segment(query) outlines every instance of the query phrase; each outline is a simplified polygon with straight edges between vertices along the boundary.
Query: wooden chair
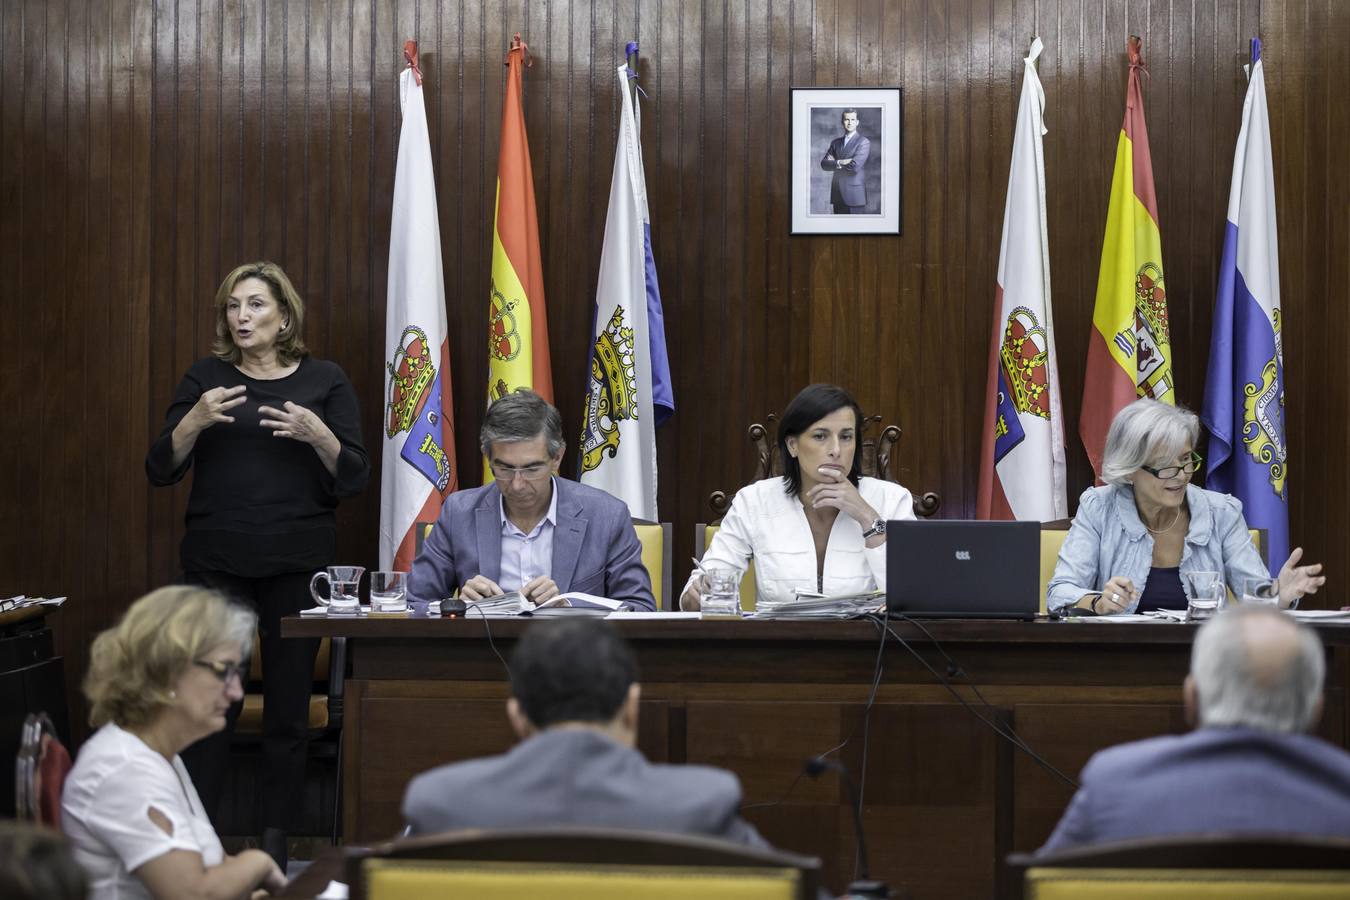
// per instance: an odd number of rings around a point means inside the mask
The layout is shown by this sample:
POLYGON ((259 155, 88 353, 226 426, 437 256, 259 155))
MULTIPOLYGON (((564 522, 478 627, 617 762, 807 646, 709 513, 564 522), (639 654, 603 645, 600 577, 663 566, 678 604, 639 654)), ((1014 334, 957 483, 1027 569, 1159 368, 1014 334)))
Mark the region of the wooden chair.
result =
POLYGON ((1289 898, 1343 898, 1350 895, 1350 839, 1277 835, 1204 834, 1125 841, 1066 850, 1043 856, 1013 854, 1007 863, 1015 869, 1024 869, 1024 897, 1028 900, 1125 900, 1173 900, 1177 898, 1224 898, 1228 900, 1285 900, 1289 898))
POLYGON ((352 900, 410 900, 428 897, 490 897, 506 900, 547 897, 553 900, 616 900, 639 897, 651 900, 680 900, 690 897, 748 900, 807 900, 815 897, 820 860, 698 836, 617 829, 555 827, 523 830, 469 830, 398 840, 370 848, 351 848, 347 855, 347 880, 352 900))
POLYGON ((657 610, 665 610, 678 605, 678 598, 671 599, 672 584, 673 524, 668 522, 654 522, 634 517, 633 524, 642 548, 642 558, 649 575, 657 610))
POLYGON ((44 712, 28 714, 22 727, 20 742, 15 764, 16 818, 59 830, 61 793, 65 779, 73 764, 69 753, 59 738, 51 720, 44 712))
MULTIPOLYGON (((346 654, 346 638, 322 638, 313 669, 313 684, 308 707, 309 754, 312 758, 335 759, 334 816, 331 828, 331 839, 334 844, 338 842, 340 823, 342 771, 342 739, 346 654)), ((243 704, 234 731, 234 743, 252 745, 262 740, 263 698, 262 689, 263 667, 260 636, 255 631, 243 704)))
MULTIPOLYGON (((881 425, 881 416, 875 415, 863 419, 859 450, 862 454, 861 468, 864 475, 895 481, 890 471, 890 457, 902 434, 900 426, 890 425, 882 428, 878 437, 868 436, 869 428, 881 425)), ((766 418, 767 425, 755 423, 750 426, 747 433, 755 454, 755 466, 751 482, 782 474, 784 470, 777 443, 778 415, 770 412, 766 418)), ((940 507, 940 496, 933 491, 914 496, 914 510, 917 517, 932 517, 940 507)), ((716 522, 725 515, 735 491, 730 494, 719 490, 709 495, 708 502, 716 522)))

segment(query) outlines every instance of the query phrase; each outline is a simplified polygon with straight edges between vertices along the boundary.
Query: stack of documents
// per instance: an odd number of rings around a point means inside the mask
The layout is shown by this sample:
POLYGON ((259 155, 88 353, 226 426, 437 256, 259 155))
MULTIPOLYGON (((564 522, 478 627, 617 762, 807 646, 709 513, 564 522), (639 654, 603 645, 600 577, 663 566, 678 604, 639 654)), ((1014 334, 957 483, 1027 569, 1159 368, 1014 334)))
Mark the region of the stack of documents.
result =
POLYGON ((857 594, 828 597, 820 594, 798 590, 793 599, 782 601, 760 600, 753 616, 757 619, 848 619, 879 610, 885 604, 885 594, 879 591, 857 594))
POLYGON ((497 596, 467 602, 466 617, 480 615, 491 617, 504 617, 533 614, 541 610, 588 610, 603 614, 620 608, 623 602, 580 592, 574 592, 557 595, 537 605, 526 598, 518 591, 512 591, 497 596))
POLYGON ((22 595, 6 598, 0 598, 0 612, 5 612, 16 609, 20 609, 32 606, 60 607, 65 601, 67 597, 47 598, 22 595))

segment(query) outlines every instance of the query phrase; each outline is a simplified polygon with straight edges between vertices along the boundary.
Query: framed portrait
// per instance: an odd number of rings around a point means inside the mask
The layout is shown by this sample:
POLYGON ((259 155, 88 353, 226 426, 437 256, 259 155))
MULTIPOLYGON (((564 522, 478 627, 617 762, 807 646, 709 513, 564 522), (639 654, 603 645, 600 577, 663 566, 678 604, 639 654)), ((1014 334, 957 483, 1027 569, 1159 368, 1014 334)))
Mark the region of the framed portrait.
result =
POLYGON ((901 205, 903 113, 901 88, 851 87, 807 88, 790 88, 791 168, 791 234, 901 234, 901 205))

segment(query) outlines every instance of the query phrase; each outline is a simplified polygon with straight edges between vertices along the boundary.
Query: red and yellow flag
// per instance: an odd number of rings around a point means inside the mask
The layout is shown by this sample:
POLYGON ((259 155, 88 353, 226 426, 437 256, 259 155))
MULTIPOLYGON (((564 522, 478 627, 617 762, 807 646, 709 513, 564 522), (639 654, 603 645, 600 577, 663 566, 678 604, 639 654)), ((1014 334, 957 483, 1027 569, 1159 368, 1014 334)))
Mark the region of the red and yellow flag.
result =
POLYGON ((506 64, 508 71, 502 122, 492 256, 490 294, 488 404, 520 387, 530 388, 552 403, 552 384, 539 235, 529 149, 523 110, 523 77, 527 48, 517 32, 512 42, 506 64))
POLYGON ((1169 403, 1176 403, 1157 205, 1140 80, 1143 67, 1140 38, 1132 36, 1128 39, 1129 67, 1126 110, 1118 144, 1088 352, 1080 433, 1095 471, 1100 478, 1106 433, 1117 412, 1139 397, 1151 397, 1169 403))

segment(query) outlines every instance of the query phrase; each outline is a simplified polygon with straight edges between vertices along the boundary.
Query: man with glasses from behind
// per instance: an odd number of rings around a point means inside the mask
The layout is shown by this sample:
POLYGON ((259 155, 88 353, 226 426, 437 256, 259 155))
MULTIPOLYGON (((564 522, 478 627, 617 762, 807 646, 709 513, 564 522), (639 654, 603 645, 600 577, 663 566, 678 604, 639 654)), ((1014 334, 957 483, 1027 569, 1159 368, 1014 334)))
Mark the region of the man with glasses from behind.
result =
POLYGON ((463 600, 474 601, 518 590, 530 603, 541 604, 560 593, 581 592, 621 601, 632 610, 655 610, 655 602, 627 505, 603 491, 557 476, 565 447, 559 411, 532 391, 521 389, 492 403, 480 429, 480 446, 495 480, 483 487, 459 491, 446 498, 437 521, 412 566, 408 590, 417 600, 441 600, 458 589, 463 600))

